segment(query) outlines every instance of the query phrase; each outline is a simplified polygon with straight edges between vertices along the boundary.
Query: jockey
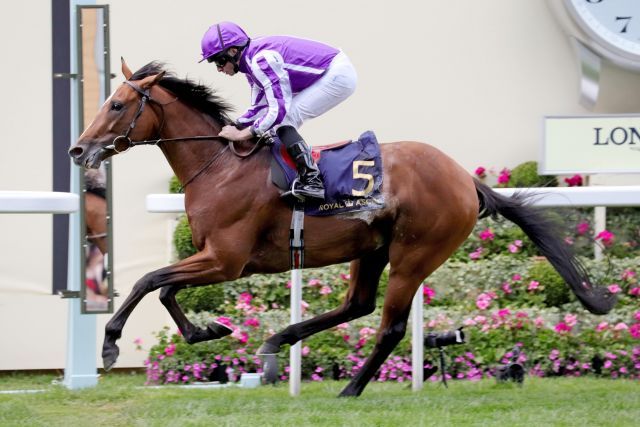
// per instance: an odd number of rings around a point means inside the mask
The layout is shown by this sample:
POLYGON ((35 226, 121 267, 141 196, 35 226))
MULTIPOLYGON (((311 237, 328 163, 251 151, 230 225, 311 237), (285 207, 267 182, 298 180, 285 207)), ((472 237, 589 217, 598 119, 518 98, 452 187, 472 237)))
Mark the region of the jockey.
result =
POLYGON ((343 101, 354 92, 357 80, 355 69, 345 54, 340 50, 316 41, 286 36, 272 36, 250 39, 238 25, 230 22, 221 22, 210 27, 201 40, 202 60, 216 65, 218 71, 232 76, 239 72, 245 74, 251 88, 251 107, 239 117, 234 125, 225 126, 219 135, 233 141, 245 140, 269 132, 278 136, 295 162, 300 180, 294 190, 298 194, 309 198, 324 199, 324 188, 319 170, 313 160, 310 148, 296 130, 307 120, 319 116, 343 101))

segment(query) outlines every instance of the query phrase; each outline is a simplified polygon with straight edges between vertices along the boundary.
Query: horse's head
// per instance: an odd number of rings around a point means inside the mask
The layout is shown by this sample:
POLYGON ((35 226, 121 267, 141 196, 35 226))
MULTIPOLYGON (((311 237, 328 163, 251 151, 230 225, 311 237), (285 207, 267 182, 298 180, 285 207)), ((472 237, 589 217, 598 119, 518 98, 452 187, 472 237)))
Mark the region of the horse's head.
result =
POLYGON ((151 88, 163 78, 164 72, 148 76, 136 81, 129 80, 134 75, 122 59, 122 72, 127 80, 109 97, 100 109, 92 122, 84 131, 74 146, 69 149, 69 154, 77 165, 87 168, 98 168, 102 161, 118 153, 125 151, 130 147, 132 139, 143 140, 158 134, 161 124, 161 115, 151 107, 151 88))

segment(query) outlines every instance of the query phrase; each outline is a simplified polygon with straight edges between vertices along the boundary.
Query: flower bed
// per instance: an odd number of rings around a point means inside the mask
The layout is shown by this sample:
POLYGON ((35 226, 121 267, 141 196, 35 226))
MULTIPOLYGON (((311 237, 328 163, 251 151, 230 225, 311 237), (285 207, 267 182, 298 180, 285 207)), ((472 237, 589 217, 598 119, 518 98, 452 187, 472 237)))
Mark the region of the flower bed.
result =
MULTIPOLYGON (((588 374, 640 379, 640 311, 638 305, 636 270, 626 269, 619 273, 620 306, 607 316, 594 316, 581 309, 575 301, 559 307, 543 307, 536 299, 514 298, 532 292, 539 292, 544 286, 543 279, 532 290, 532 280, 512 276, 505 282, 511 285, 505 288, 503 279, 493 279, 495 289, 477 289, 473 285, 467 290, 455 290, 466 295, 462 303, 451 305, 447 294, 440 297, 437 289, 443 285, 438 282, 425 284, 425 332, 450 330, 463 325, 469 340, 465 345, 446 347, 449 360, 448 374, 453 378, 473 380, 493 376, 497 366, 508 361, 510 349, 516 344, 522 347, 520 358, 530 374, 539 376, 562 375, 578 376, 588 374)), ((203 326, 213 320, 221 321, 234 329, 233 335, 225 339, 191 345, 187 344, 179 333, 171 333, 167 327, 158 334, 158 342, 150 350, 146 363, 149 384, 184 383, 208 380, 237 381, 242 372, 261 372, 261 363, 255 352, 264 339, 287 326, 289 318, 288 311, 267 306, 263 300, 272 294, 261 289, 256 293, 241 292, 236 300, 225 306, 226 316, 203 312, 189 315, 195 324, 203 326)), ((379 309, 374 314, 317 334, 303 341, 302 364, 304 379, 320 381, 326 378, 339 379, 352 377, 358 371, 373 348, 379 317, 379 309)), ((347 286, 346 265, 331 269, 336 276, 331 280, 325 269, 323 280, 313 276, 314 271, 305 272, 304 296, 311 301, 302 316, 306 319, 326 310, 331 295, 345 293, 347 286)), ((411 379, 410 338, 406 336, 376 375, 376 381, 406 381, 411 379)), ((456 269, 460 280, 474 273, 477 263, 460 266, 447 266, 433 279, 442 280, 453 274, 446 269, 456 269)), ((282 351, 279 357, 283 380, 287 379, 288 352, 282 351)), ((426 368, 437 362, 436 350, 427 350, 426 368)), ((287 290, 287 280, 279 285, 287 290)))

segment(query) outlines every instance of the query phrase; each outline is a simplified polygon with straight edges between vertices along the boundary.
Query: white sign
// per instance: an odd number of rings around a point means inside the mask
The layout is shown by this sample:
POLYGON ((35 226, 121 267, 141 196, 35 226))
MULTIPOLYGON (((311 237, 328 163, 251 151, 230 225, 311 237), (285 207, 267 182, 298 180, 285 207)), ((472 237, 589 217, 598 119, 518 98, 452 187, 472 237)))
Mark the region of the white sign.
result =
POLYGON ((599 116, 552 116, 544 118, 544 130, 541 162, 540 163, 540 174, 567 174, 578 173, 589 174, 612 173, 640 173, 640 115, 603 115, 599 116))

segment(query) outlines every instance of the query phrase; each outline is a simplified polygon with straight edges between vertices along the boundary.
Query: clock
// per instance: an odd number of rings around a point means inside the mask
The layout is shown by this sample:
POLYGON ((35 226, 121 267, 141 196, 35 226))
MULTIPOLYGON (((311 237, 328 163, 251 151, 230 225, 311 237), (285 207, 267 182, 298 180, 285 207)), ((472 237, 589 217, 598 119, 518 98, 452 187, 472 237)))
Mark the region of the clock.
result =
POLYGON ((602 67, 601 62, 605 60, 619 67, 636 72, 640 72, 640 0, 547 0, 548 5, 572 40, 577 53, 580 64, 581 76, 581 103, 589 108, 593 108, 597 99, 599 87, 599 79, 602 67))
POLYGON ((634 70, 640 71, 640 1, 636 0, 563 0, 571 17, 585 34, 583 41, 594 50, 617 65, 634 70))

